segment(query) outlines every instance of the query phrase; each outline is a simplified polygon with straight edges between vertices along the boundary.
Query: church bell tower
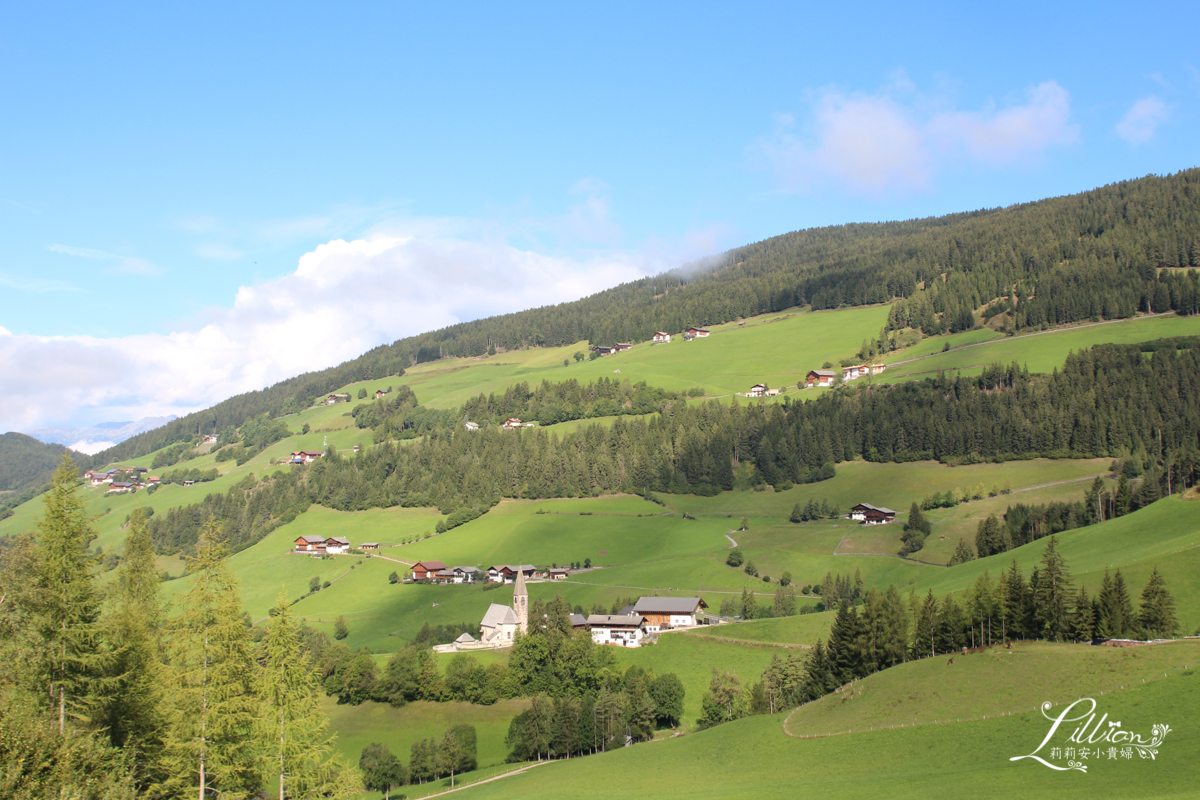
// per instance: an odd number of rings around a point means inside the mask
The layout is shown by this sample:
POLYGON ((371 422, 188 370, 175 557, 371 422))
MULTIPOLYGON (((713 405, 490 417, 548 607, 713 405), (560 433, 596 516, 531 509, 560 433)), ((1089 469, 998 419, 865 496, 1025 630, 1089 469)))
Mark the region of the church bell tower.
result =
POLYGON ((528 621, 528 595, 525 582, 524 572, 522 568, 518 566, 515 582, 513 601, 513 608, 519 622, 519 629, 523 634, 527 633, 528 621))

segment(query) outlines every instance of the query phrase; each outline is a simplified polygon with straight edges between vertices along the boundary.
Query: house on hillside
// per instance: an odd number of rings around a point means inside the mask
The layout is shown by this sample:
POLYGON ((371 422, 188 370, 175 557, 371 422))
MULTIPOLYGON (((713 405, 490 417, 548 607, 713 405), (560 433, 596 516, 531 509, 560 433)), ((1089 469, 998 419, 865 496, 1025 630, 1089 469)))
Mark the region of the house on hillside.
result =
POLYGON ((324 553, 326 545, 326 537, 315 535, 305 535, 297 538, 294 543, 294 552, 319 553, 324 553))
POLYGON ((202 436, 202 444, 216 444, 219 440, 219 435, 215 434, 210 434, 202 436))
POLYGON ((489 567, 487 573, 489 582, 509 584, 515 583, 518 572, 523 573, 526 579, 532 579, 536 574, 536 568, 532 565, 527 564, 523 565, 514 565, 500 564, 489 567))
POLYGON ((767 393, 768 387, 762 383, 753 385, 747 394, 749 397, 762 397, 767 393))
POLYGON ((327 537, 325 541, 325 552, 332 555, 349 553, 350 543, 348 539, 344 537, 327 537))
POLYGON ((613 353, 619 352, 631 349, 634 346, 630 343, 617 343, 611 348, 613 353))
POLYGON ((455 573, 450 567, 437 572, 432 578, 436 583, 445 585, 455 583, 455 573))
POLYGON ((88 471, 84 473, 85 479, 89 480, 92 486, 97 486, 106 483, 111 483, 113 479, 111 472, 88 471))
POLYGON ((359 546, 359 550, 366 552, 378 551, 379 547, 379 543, 375 542, 364 542, 359 546))
POLYGON ((606 346, 593 346, 592 350, 597 353, 598 356, 606 356, 612 354, 614 348, 606 346))
POLYGON ((375 392, 374 396, 376 400, 380 399, 386 396, 389 392, 389 390, 382 390, 382 389, 375 392))
POLYGON ((821 370, 811 370, 807 373, 806 380, 807 387, 820 386, 828 387, 833 385, 837 377, 838 373, 833 370, 819 369, 821 370))
POLYGON ((456 584, 467 584, 474 583, 476 579, 482 572, 477 568, 472 566, 456 566, 451 569, 452 575, 452 582, 456 584))
POLYGON ((848 381, 853 380, 863 376, 879 374, 885 371, 887 365, 881 364, 862 364, 842 368, 843 380, 848 381))
POLYGON ((447 568, 445 564, 439 561, 420 561, 413 565, 411 569, 411 576, 413 580, 435 580, 438 572, 447 568))
POLYGON ((327 405, 331 405, 342 402, 349 402, 350 398, 350 394, 339 394, 336 393, 328 395, 326 402, 327 405))
POLYGON ((851 519, 860 520, 865 524, 870 525, 887 524, 896 521, 896 511, 883 507, 877 507, 867 503, 859 503, 851 508, 851 519))
POLYGON ((152 486, 161 483, 161 478, 157 476, 147 476, 146 481, 147 484, 152 486))
POLYGON ((181 483, 183 487, 189 487, 194 485, 196 481, 192 480, 185 480, 181 483))
POLYGON ((639 647, 646 632, 645 619, 637 614, 627 616, 619 615, 590 615, 587 619, 587 626, 590 630, 594 644, 630 647, 639 647))
POLYGON ((503 429, 508 430, 518 429, 525 426, 519 418, 509 418, 502 425, 503 429))
POLYGON ((695 327, 689 327, 684 334, 693 338, 704 338, 709 336, 710 332, 708 329, 695 327))
POLYGON ((573 630, 586 629, 587 627, 587 618, 583 615, 575 613, 571 613, 569 616, 573 630))
POLYGON ((106 493, 123 493, 134 492, 137 488, 137 484, 126 482, 114 482, 116 481, 110 483, 109 487, 106 493))
POLYGON ((476 423, 471 421, 464 422, 464 428, 468 431, 478 431, 480 426, 476 423))
POLYGON ((568 568, 551 568, 548 573, 548 578, 553 581, 564 580, 570 575, 568 568))
POLYGON ((646 631, 651 633, 666 629, 693 627, 698 624, 697 617, 701 609, 707 608, 706 604, 700 597, 641 597, 633 607, 632 613, 641 616, 645 619, 646 631))
POLYGON ((654 343, 669 343, 671 340, 671 336, 668 332, 658 331, 653 335, 652 339, 654 343))
POLYGON ((323 452, 313 451, 297 451, 292 453, 288 463, 295 464, 309 464, 318 458, 323 457, 323 452))

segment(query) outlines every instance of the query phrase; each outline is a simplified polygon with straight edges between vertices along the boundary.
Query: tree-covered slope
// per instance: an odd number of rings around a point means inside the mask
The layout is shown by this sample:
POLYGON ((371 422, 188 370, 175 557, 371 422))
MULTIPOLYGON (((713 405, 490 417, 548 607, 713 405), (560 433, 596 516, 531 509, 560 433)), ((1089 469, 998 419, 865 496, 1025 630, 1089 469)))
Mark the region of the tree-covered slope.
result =
MULTIPOLYGON (((22 433, 10 432, 0 435, 0 492, 9 492, 19 494, 25 490, 41 486, 48 482, 63 454, 68 452, 67 448, 56 444, 46 444, 22 433)), ((86 469, 90 466, 89 456, 72 452, 72 457, 86 469)))
POLYGON ((558 346, 585 340, 601 343, 647 340, 656 330, 679 331, 690 325, 708 325, 805 304, 820 308, 879 303, 897 297, 907 299, 893 310, 890 328, 918 327, 930 334, 973 326, 975 309, 998 298, 993 315, 1007 314, 1007 324, 1018 329, 1096 318, 1121 318, 1140 310, 1195 312, 1200 309, 1200 284, 1194 275, 1171 274, 1170 269, 1200 265, 1200 169, 1167 176, 1149 176, 1074 195, 1003 208, 899 222, 843 225, 797 231, 732 250, 711 261, 625 284, 576 301, 458 324, 384 345, 337 367, 302 375, 258 391, 246 393, 128 440, 102 454, 103 459, 128 459, 190 436, 198 427, 221 429, 262 413, 275 415, 349 382, 400 373, 407 365, 449 356, 480 356, 491 347, 558 346))

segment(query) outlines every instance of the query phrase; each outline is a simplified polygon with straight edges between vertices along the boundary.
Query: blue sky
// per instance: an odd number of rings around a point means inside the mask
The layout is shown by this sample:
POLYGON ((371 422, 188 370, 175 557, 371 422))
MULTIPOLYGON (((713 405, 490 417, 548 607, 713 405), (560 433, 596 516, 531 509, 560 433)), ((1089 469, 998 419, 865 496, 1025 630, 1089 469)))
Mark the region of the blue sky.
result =
POLYGON ((164 4, 9 4, 0 14, 0 328, 0 430, 183 412, 302 371, 336 363, 384 341, 463 319, 567 299, 740 244, 808 226, 932 215, 1082 191, 1111 181, 1197 166, 1200 60, 1189 46, 1200 19, 1196 4, 1010 4, 1000 8, 956 4, 911 11, 889 4, 846 4, 815 10, 806 4, 599 4, 583 10, 564 4, 207 4, 189 12, 164 4))

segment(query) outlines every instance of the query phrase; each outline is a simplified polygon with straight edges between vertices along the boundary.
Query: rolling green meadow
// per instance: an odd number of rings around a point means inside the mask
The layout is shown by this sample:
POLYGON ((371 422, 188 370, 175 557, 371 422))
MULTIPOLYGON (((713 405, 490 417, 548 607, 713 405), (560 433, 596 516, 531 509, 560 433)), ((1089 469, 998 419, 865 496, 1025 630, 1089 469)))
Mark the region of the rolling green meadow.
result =
MULTIPOLYGON (((685 785, 687 797, 720 799, 776 797, 903 798, 992 798, 1016 796, 1047 798, 1183 798, 1193 796, 1200 773, 1200 742, 1188 717, 1200 704, 1200 683, 1194 668, 1195 644, 1162 646, 1162 652, 1094 653, 1103 648, 1014 648, 1013 656, 993 650, 970 655, 953 667, 936 658, 879 673, 861 681, 861 694, 843 703, 835 693, 812 710, 814 720, 832 728, 859 719, 866 725, 945 719, 942 723, 803 739, 785 734, 782 714, 751 717, 698 733, 585 758, 554 763, 468 790, 468 796, 492 798, 635 798, 672 795, 685 785), (1016 762, 1009 759, 1034 752, 1050 725, 1033 704, 1070 701, 1097 688, 1107 692, 1097 698, 1099 712, 1148 738, 1152 725, 1162 723, 1172 727, 1155 758, 1090 759, 1087 773, 1053 771, 1028 759, 1016 762), (933 696, 937 702, 912 720, 916 699, 933 696), (1169 675, 1141 684, 1142 677, 1161 675, 1160 668, 1169 675), (1014 713, 989 719, 972 718, 1007 711, 1014 713), (1009 706, 1005 701, 1007 691, 1015 692, 1009 706)), ((793 718, 792 729, 799 728, 808 708, 793 718)))
MULTIPOLYGON (((1042 559, 1045 541, 953 567, 946 567, 960 539, 973 544, 979 522, 1013 504, 1077 501, 1097 475, 1112 487, 1111 459, 1038 459, 950 467, 936 462, 839 464, 833 479, 779 491, 735 490, 711 496, 659 494, 655 502, 630 494, 547 500, 503 499, 482 516, 439 534, 438 508, 374 508, 350 513, 315 505, 227 561, 238 579, 244 611, 259 624, 282 593, 303 621, 331 636, 339 616, 348 622, 347 647, 372 652, 379 667, 428 625, 465 624, 474 630, 491 603, 511 604, 513 587, 419 585, 389 580, 422 559, 485 568, 493 564, 594 565, 561 582, 531 582, 530 598, 549 602, 557 594, 586 611, 644 595, 701 596, 712 612, 747 590, 768 607, 786 571, 797 589, 820 584, 826 574, 859 576, 867 588, 896 585, 903 595, 962 593, 985 571, 993 579, 1015 561, 1026 576, 1042 559), (792 524, 792 509, 814 498, 846 511, 859 501, 894 508, 903 521, 913 501, 958 488, 984 497, 927 513, 934 531, 914 558, 899 558, 901 524, 867 528, 843 518, 792 524), (377 554, 316 557, 291 552, 296 537, 312 534, 381 543, 377 554), (760 577, 726 564, 733 540, 760 577)), ((472 797, 558 798, 674 795, 685 784, 688 797, 940 797, 1041 796, 1186 797, 1200 777, 1200 741, 1184 710, 1200 708, 1200 686, 1190 666, 1200 654, 1196 641, 1130 649, 1031 643, 967 654, 951 666, 941 658, 903 664, 806 706, 790 717, 789 731, 809 735, 920 722, 916 727, 805 739, 786 735, 783 715, 752 717, 699 732, 702 697, 715 669, 731 671, 752 685, 771 661, 828 636, 834 614, 825 612, 718 625, 660 635, 655 645, 613 651, 618 665, 678 675, 686 690, 681 735, 596 756, 547 765, 466 790, 472 797), (1141 730, 1161 721, 1175 728, 1157 759, 1098 763, 1085 776, 1007 759, 1034 748, 1046 723, 1034 706, 1102 691, 1105 711, 1141 730), (1012 716, 927 725, 1009 712, 1012 716)), ((292 434, 238 466, 209 452, 168 468, 217 469, 216 481, 116 496, 83 487, 98 557, 122 551, 129 513, 148 506, 159 514, 228 490, 248 477, 293 468, 281 463, 294 450, 370 448, 375 442, 350 416, 359 392, 408 384, 422 404, 442 409, 525 382, 618 378, 679 391, 697 388, 722 401, 758 382, 789 388, 790 398, 809 399, 827 390, 796 390, 806 370, 850 357, 887 322, 887 305, 817 312, 798 309, 716 327, 708 339, 637 345, 615 356, 574 362, 587 343, 422 363, 396 376, 347 385, 351 402, 316 406, 283 418, 292 434)), ((1200 630, 1200 502, 1174 495, 1124 517, 1058 535, 1058 545, 1076 584, 1096 592, 1106 569, 1121 568, 1135 601, 1156 566, 1175 597, 1181 633, 1200 630)), ((1100 342, 1134 342, 1200 332, 1200 317, 1152 317, 1008 338, 986 328, 928 340, 888 356, 887 382, 918 379, 928 372, 1015 360, 1038 372, 1060 367, 1069 352, 1100 342)), ((406 764, 411 744, 465 721, 478 729, 480 769, 466 781, 488 778, 505 767, 507 725, 529 702, 342 705, 322 700, 341 752, 352 762, 370 742, 385 742, 406 764)), ((165 597, 174 602, 193 585, 180 556, 161 555, 165 597)), ((34 499, 0 522, 0 537, 33 529, 42 504, 34 499)), ((559 434, 617 419, 603 416, 551 426, 559 434)), ((482 664, 507 662, 507 650, 473 653, 482 664)), ((444 781, 405 789, 416 798, 443 789, 444 781)), ((820 599, 811 593, 796 598, 802 610, 820 599)), ((151 467, 153 453, 122 465, 151 467)))

